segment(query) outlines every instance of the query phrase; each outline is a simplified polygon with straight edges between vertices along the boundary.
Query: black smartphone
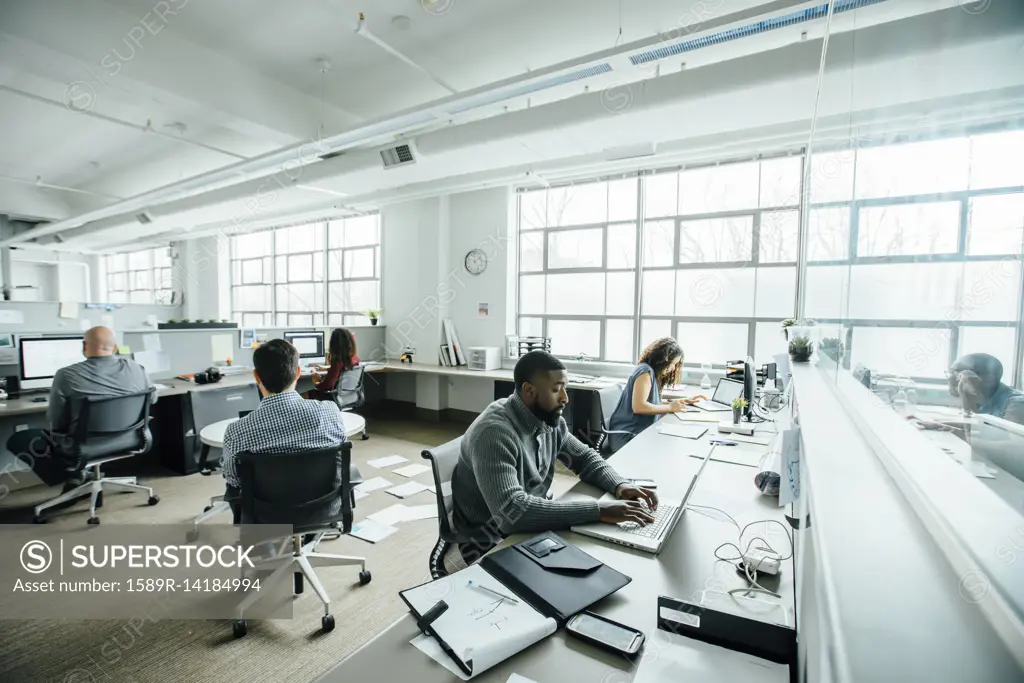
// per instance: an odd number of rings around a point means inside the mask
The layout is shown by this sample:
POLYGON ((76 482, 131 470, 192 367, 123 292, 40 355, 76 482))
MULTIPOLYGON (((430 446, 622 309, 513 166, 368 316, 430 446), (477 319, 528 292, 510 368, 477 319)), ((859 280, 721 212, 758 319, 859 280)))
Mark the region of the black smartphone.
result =
POLYGON ((581 612, 571 618, 566 625, 567 632, 577 638, 612 652, 629 657, 636 656, 643 644, 645 637, 643 633, 633 628, 626 626, 589 612, 581 612))

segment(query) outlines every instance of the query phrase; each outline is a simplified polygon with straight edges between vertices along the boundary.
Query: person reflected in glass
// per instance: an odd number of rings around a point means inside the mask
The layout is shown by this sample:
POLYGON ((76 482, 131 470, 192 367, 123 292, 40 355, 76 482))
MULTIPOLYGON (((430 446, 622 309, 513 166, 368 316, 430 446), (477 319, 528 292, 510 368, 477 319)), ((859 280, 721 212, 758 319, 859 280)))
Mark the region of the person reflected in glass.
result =
POLYGON ((656 340, 647 346, 630 375, 623 393, 609 421, 609 430, 613 432, 629 432, 625 434, 614 433, 609 435, 609 449, 613 452, 617 451, 634 436, 653 424, 661 415, 686 411, 688 406, 708 398, 702 395, 672 400, 663 400, 661 395, 666 387, 680 384, 682 379, 683 351, 679 343, 673 337, 665 337, 656 340))
POLYGON ((963 356, 954 362, 946 374, 949 382, 949 390, 952 395, 961 399, 962 407, 968 412, 995 416, 1020 424, 1024 424, 1024 392, 1015 389, 1002 382, 1003 370, 1002 363, 992 355, 981 353, 974 353, 963 356))
POLYGON ((316 400, 333 400, 332 393, 336 387, 343 373, 352 369, 359 364, 356 341, 352 332, 345 328, 337 328, 332 331, 326 355, 326 367, 325 373, 314 372, 312 377, 315 388, 303 394, 305 398, 316 400))

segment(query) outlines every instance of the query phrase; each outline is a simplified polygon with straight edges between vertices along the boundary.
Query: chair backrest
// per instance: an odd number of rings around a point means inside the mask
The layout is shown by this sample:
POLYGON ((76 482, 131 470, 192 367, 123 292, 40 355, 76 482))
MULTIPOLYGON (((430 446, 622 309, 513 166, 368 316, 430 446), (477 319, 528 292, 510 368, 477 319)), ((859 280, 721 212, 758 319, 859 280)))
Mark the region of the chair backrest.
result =
POLYGON ((605 432, 610 431, 610 420, 619 402, 624 391, 624 385, 620 384, 613 384, 598 391, 602 415, 602 427, 605 432))
POLYGON ((351 442, 346 441, 336 448, 316 451, 303 451, 291 453, 240 453, 236 462, 241 485, 240 500, 242 522, 248 524, 291 524, 297 532, 327 527, 333 522, 342 521, 345 533, 350 532, 352 524, 351 490, 351 442))
POLYGON ((242 386, 209 388, 189 391, 187 395, 188 405, 185 412, 185 419, 188 424, 187 434, 193 438, 193 451, 198 451, 200 445, 199 434, 208 425, 228 419, 239 417, 242 412, 251 411, 259 405, 261 398, 258 387, 254 385, 244 385, 242 386))
POLYGON ((334 393, 335 401, 342 410, 352 409, 361 406, 364 401, 364 389, 363 385, 365 370, 364 366, 358 365, 342 373, 336 385, 334 393))
POLYGON ((422 451, 422 457, 430 461, 432 469, 438 509, 438 515, 440 535, 443 540, 450 542, 461 542, 462 538, 455 530, 452 518, 454 507, 451 486, 454 471, 460 456, 461 444, 463 437, 461 436, 453 440, 439 446, 422 451))
POLYGON ((150 448, 152 438, 148 429, 149 412, 155 388, 115 397, 82 397, 72 401, 71 409, 76 418, 76 432, 70 435, 70 452, 81 459, 82 463, 112 455, 145 452, 150 448))

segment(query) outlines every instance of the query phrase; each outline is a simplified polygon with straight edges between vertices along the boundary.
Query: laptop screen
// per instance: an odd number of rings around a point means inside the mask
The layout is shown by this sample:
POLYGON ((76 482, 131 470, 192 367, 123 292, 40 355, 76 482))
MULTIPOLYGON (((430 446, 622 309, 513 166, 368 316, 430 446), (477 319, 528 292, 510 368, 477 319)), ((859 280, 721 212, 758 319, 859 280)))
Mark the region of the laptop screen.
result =
POLYGON ((744 383, 723 378, 719 381, 712 399, 714 402, 726 405, 730 405, 735 398, 742 396, 744 383))

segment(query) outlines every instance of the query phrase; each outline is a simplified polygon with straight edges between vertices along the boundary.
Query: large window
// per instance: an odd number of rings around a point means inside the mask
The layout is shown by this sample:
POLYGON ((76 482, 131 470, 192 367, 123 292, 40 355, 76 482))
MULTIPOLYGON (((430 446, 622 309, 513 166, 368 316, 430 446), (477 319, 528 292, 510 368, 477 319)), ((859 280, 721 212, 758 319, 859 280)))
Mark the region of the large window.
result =
POLYGON ((172 304, 173 290, 170 250, 166 248, 160 248, 103 256, 107 302, 111 303, 154 304, 172 304))
POLYGON ((816 319, 823 337, 841 338, 846 350, 846 361, 920 380, 939 380, 955 356, 982 350, 1002 359, 1008 381, 1018 365, 1024 235, 1024 131, 1009 131, 919 142, 815 153, 808 170, 811 181, 806 203, 803 196, 804 157, 800 155, 640 174, 636 176, 519 193, 518 334, 550 336, 556 355, 631 363, 649 341, 668 334, 680 339, 689 363, 721 362, 751 355, 760 365, 782 350, 779 322, 795 315, 801 208, 807 206, 807 267, 804 317, 816 319))
POLYGON ((341 325, 366 322, 365 312, 380 307, 380 231, 378 214, 297 226, 231 237, 231 300, 234 319, 244 327, 341 325))

